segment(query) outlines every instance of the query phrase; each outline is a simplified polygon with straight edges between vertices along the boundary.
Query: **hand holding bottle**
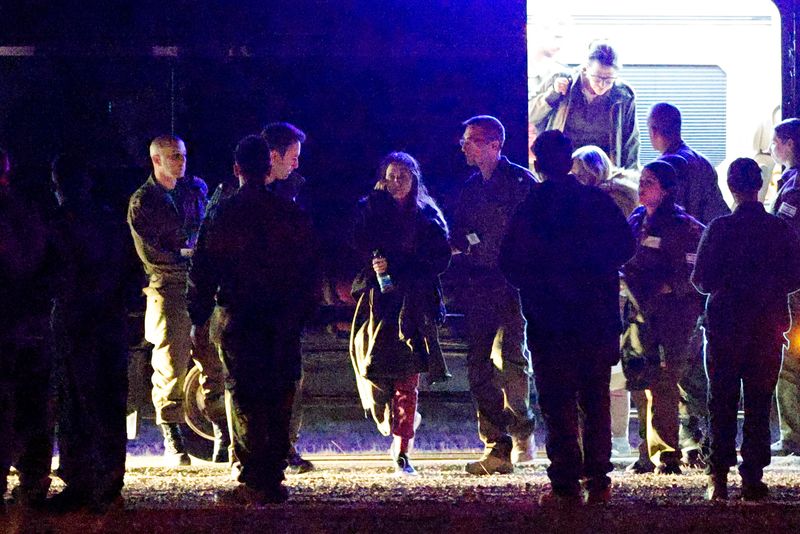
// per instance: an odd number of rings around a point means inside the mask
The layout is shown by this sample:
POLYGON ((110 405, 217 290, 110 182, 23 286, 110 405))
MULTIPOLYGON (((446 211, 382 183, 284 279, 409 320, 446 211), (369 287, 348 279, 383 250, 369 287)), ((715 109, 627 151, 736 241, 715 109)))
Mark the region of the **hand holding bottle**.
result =
POLYGON ((386 273, 388 269, 388 261, 383 257, 376 257, 372 259, 372 264, 374 271, 375 269, 376 274, 380 275, 386 273))
POLYGON ((383 294, 394 290, 394 284, 388 272, 388 262, 381 252, 380 250, 374 250, 373 255, 372 264, 373 268, 376 273, 380 289, 383 294))

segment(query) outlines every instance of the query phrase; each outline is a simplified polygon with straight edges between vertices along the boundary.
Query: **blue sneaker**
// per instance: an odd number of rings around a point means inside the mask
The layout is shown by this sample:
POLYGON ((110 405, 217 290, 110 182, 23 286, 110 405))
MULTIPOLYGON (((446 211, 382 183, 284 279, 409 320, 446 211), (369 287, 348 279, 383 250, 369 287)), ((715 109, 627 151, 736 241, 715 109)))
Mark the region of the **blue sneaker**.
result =
POLYGON ((399 453, 396 458, 395 474, 402 476, 413 476, 418 474, 414 467, 412 466, 406 453, 399 453))

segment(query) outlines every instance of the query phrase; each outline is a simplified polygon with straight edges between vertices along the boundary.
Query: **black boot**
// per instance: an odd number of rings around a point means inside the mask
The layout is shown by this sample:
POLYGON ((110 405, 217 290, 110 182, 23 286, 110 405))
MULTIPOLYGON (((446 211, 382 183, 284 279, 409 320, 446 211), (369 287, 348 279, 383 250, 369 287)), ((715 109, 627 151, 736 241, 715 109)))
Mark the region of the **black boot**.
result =
POLYGON ((714 473, 708 476, 706 493, 705 494, 705 499, 711 501, 724 501, 728 499, 727 472, 722 472, 720 473, 714 473))
POLYGON ((315 468, 314 464, 302 457, 293 445, 290 448, 287 458, 287 469, 292 474, 303 474, 314 470, 315 468))
POLYGON ((769 487, 761 480, 751 480, 743 478, 742 483, 741 498, 746 501, 761 501, 769 497, 769 487))
POLYGON ((164 423, 160 425, 164 439, 164 458, 165 464, 169 467, 187 466, 192 463, 186 449, 179 423, 164 423))

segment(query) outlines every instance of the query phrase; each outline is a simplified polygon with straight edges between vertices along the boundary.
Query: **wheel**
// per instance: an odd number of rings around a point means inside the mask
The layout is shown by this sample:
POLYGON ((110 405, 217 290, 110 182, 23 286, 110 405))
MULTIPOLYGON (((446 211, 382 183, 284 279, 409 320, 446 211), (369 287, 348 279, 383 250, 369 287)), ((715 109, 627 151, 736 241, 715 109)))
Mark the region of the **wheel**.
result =
POLYGON ((184 416, 188 431, 184 433, 184 440, 189 454, 201 460, 210 461, 213 453, 213 425, 206 415, 205 403, 200 380, 201 373, 197 366, 193 366, 186 375, 184 386, 184 416))

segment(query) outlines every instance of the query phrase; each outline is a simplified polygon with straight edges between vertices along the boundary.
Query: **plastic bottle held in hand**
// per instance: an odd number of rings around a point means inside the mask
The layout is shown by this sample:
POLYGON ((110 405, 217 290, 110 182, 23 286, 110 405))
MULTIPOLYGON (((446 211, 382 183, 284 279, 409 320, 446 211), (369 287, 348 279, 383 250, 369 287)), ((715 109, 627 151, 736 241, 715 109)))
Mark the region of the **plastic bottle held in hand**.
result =
MULTIPOLYGON (((394 284, 388 272, 385 272, 381 274, 376 273, 381 293, 387 293, 393 291, 395 288, 394 284)), ((376 249, 373 253, 373 259, 385 259, 381 251, 376 249)))

